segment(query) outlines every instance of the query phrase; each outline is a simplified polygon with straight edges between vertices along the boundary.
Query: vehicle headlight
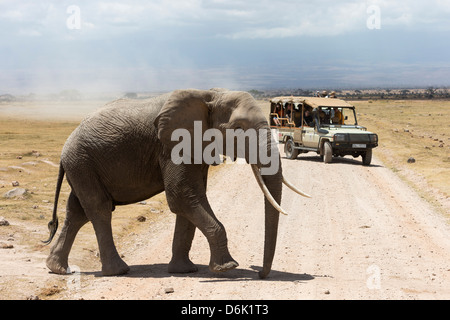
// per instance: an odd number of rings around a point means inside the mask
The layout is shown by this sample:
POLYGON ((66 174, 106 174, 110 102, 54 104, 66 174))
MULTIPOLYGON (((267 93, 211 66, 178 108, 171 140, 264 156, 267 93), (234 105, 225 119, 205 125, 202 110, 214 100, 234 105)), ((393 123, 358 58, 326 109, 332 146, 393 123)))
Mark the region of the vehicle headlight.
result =
POLYGON ((370 134, 369 136, 370 142, 375 143, 379 142, 378 141, 378 137, 377 134, 370 134))
POLYGON ((335 134, 334 137, 334 141, 337 142, 345 142, 346 140, 346 136, 348 135, 342 134, 335 134))

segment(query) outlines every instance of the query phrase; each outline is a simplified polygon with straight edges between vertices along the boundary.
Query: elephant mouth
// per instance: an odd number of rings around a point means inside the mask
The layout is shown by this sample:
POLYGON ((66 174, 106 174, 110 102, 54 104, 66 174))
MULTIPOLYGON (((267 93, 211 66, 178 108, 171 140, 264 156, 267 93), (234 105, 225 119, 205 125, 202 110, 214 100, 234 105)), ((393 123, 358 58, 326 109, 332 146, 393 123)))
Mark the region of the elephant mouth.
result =
MULTIPOLYGON (((255 165, 251 165, 253 173, 258 184, 263 193, 266 198, 275 209, 279 212, 285 215, 287 215, 287 213, 277 202, 273 197, 265 184, 264 180, 263 179, 259 168, 255 165)), ((309 198, 311 198, 311 196, 295 187, 292 183, 290 183, 283 175, 282 180, 283 184, 284 184, 292 190, 302 196, 309 198)))

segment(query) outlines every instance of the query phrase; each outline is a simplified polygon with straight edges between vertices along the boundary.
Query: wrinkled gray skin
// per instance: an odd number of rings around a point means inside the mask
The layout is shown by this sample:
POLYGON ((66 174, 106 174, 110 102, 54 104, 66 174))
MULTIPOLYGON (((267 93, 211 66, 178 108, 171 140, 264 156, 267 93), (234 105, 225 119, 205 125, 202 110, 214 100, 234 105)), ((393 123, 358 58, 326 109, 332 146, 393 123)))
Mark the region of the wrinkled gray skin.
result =
MULTIPOLYGON (((269 128, 267 121, 253 98, 247 93, 212 89, 204 91, 196 90, 179 90, 156 98, 144 100, 116 100, 85 119, 69 137, 63 148, 55 202, 53 221, 49 223, 50 234, 49 243, 57 230, 56 209, 61 183, 65 174, 71 190, 67 203, 66 217, 62 230, 47 259, 48 269, 59 274, 66 274, 68 267, 68 256, 77 233, 84 224, 91 220, 94 227, 99 247, 103 275, 118 275, 126 273, 129 268, 119 255, 114 244, 111 227, 111 216, 115 206, 135 203, 165 191, 170 210, 177 214, 169 272, 178 273, 196 272, 197 268, 188 257, 196 227, 206 236, 210 247, 210 270, 218 272, 229 270, 239 266, 229 253, 225 228, 212 211, 206 196, 208 164, 185 164, 175 165, 171 160, 171 148, 179 142, 171 142, 171 133, 178 128, 184 128, 193 133, 193 120, 203 121, 203 129, 216 128, 225 133, 225 129, 269 128)), ((264 279, 270 272, 276 244, 279 213, 265 198, 265 239, 263 269, 259 274, 264 279)), ((263 176, 265 183, 276 201, 280 204, 282 187, 281 162, 277 174, 263 176)))

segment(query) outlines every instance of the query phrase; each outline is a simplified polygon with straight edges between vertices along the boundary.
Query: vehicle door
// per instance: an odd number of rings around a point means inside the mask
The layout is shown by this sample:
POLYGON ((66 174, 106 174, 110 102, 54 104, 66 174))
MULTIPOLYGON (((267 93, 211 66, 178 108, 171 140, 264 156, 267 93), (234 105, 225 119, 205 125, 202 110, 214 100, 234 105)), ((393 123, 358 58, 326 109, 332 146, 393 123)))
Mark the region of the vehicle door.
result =
POLYGON ((295 125, 293 132, 293 136, 294 142, 300 145, 302 145, 303 144, 302 139, 303 139, 302 135, 303 123, 303 104, 301 103, 295 103, 294 106, 293 117, 293 121, 295 125))
MULTIPOLYGON (((318 142, 319 138, 317 136, 317 122, 315 119, 314 123, 315 123, 314 127, 312 126, 308 126, 303 123, 304 125, 302 130, 303 146, 311 148, 315 148, 318 146, 318 142)), ((313 110, 313 116, 316 120, 316 116, 317 110, 313 110)))

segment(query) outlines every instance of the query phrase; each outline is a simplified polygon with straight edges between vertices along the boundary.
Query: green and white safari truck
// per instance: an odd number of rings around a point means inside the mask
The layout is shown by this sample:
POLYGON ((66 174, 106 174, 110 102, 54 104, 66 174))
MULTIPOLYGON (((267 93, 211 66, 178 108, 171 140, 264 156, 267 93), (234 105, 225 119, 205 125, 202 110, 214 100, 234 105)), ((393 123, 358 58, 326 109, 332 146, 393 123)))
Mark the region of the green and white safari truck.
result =
POLYGON ((340 99, 320 97, 281 96, 270 99, 270 124, 273 129, 277 129, 279 142, 284 143, 284 150, 287 158, 296 159, 299 153, 317 152, 325 163, 330 163, 333 157, 349 155, 356 157, 361 156, 363 165, 370 165, 372 157, 372 149, 378 146, 378 135, 368 131, 365 127, 358 125, 355 107, 340 99))

